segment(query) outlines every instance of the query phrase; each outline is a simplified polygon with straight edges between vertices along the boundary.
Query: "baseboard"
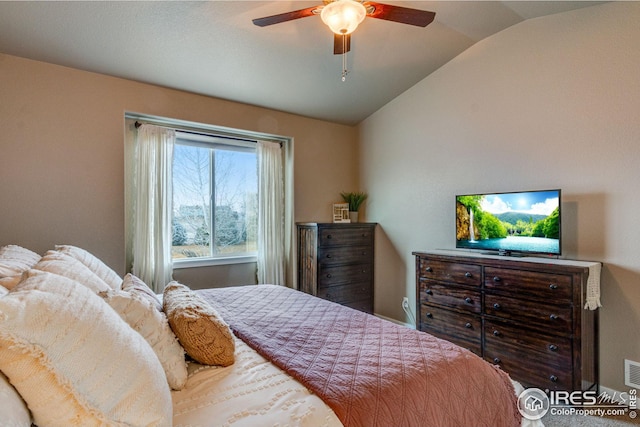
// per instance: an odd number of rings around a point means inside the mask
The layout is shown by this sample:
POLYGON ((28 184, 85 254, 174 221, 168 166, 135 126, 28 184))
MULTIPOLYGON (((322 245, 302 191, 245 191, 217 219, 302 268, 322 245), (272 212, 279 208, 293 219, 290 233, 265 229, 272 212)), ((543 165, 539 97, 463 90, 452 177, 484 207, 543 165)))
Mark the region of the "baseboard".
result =
POLYGON ((394 319, 375 313, 374 312, 374 316, 406 327, 411 329, 415 329, 415 326, 411 324, 405 323, 398 320, 394 319))

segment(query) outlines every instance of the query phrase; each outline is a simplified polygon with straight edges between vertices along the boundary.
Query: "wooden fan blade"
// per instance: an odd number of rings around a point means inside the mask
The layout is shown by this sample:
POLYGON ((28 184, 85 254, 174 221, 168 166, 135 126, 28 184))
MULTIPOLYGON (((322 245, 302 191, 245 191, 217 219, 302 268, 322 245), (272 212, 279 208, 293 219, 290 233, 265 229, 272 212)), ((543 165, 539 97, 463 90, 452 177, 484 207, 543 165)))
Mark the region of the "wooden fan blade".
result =
POLYGON ((397 22, 416 26, 425 27, 433 21, 435 17, 435 12, 428 11, 378 3, 369 1, 364 3, 364 5, 369 11, 372 6, 373 11, 367 13, 367 16, 375 18, 397 22))
POLYGON ((253 19, 253 23, 258 26, 262 27, 280 23, 310 16, 315 15, 314 11, 319 7, 317 6, 308 8, 284 13, 266 17, 253 19))
POLYGON ((334 33, 334 54, 342 54, 350 51, 350 44, 351 34, 343 35, 339 35, 334 33))

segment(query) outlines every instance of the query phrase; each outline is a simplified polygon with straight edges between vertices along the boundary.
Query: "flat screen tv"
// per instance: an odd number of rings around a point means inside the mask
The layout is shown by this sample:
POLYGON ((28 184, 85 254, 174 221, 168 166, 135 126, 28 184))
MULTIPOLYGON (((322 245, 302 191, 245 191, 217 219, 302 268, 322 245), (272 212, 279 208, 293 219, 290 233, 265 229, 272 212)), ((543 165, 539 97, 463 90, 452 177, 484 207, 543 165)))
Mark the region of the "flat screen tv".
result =
POLYGON ((561 255, 561 189, 532 191, 476 194, 456 195, 456 248, 479 250, 501 255, 514 255, 541 254, 556 256, 561 255))

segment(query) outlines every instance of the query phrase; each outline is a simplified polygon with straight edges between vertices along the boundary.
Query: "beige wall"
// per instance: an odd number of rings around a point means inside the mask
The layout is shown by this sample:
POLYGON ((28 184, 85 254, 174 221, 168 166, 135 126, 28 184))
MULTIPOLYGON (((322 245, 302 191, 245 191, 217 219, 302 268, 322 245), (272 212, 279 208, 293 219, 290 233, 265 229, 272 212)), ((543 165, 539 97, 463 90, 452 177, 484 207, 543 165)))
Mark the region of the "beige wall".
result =
POLYGON ((601 322, 600 367, 602 386, 624 391, 623 366, 625 358, 640 362, 640 239, 638 186, 640 182, 640 48, 640 2, 617 2, 523 22, 477 44, 374 114, 360 125, 361 184, 370 194, 368 220, 380 222, 376 259, 376 313, 408 321, 401 309, 402 296, 415 297, 414 261, 410 251, 454 247, 454 195, 467 192, 489 192, 563 188, 563 242, 565 258, 603 261, 601 322))
MULTIPOLYGON (((53 65, 0 54, 0 245, 19 244, 41 253, 57 244, 69 244, 81 246, 96 254, 121 274, 125 271, 124 200, 124 112, 135 112, 292 137, 294 141, 295 169, 294 173, 295 221, 330 221, 332 204, 340 199, 339 192, 358 188, 356 128, 305 118, 299 116, 53 65)), ((255 263, 238 265, 175 271, 175 278, 195 287, 255 283, 255 263)))

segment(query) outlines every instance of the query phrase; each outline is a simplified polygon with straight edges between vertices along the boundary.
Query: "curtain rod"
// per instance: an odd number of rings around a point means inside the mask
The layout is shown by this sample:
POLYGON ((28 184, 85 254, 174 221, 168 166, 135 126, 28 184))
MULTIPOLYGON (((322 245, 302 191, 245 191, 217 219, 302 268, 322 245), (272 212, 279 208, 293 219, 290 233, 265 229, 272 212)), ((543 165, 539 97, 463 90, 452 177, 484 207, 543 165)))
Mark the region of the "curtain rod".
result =
MULTIPOLYGON (((250 139, 211 132, 210 133, 201 131, 196 131, 188 129, 178 127, 174 127, 162 125, 152 124, 154 123, 147 123, 152 125, 161 127, 166 129, 170 129, 175 131, 197 135, 206 136, 212 136, 230 139, 235 139, 244 141, 249 142, 253 142, 257 143, 258 141, 254 139, 250 139)), ((138 129, 143 124, 136 119, 134 126, 138 129)))
MULTIPOLYGON (((231 135, 225 135, 221 133, 210 133, 179 128, 161 125, 157 125, 152 123, 147 123, 157 126, 173 130, 180 132, 192 134, 194 135, 209 136, 228 139, 233 139, 247 142, 258 143, 258 139, 249 139, 231 135)), ((136 120, 134 124, 135 128, 137 129, 144 124, 137 120, 136 120)), ((281 141, 269 141, 272 142, 277 142, 282 148, 283 144, 281 141)))

